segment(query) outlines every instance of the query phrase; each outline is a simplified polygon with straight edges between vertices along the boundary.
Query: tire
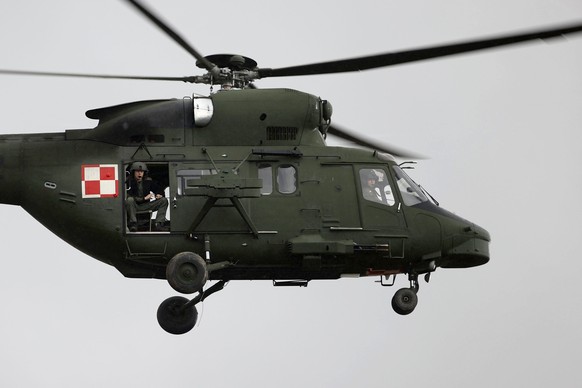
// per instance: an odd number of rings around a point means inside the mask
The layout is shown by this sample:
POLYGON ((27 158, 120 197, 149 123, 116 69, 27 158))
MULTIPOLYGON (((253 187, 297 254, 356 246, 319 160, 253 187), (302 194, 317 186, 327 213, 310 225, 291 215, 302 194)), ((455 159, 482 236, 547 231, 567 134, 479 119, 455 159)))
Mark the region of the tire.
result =
POLYGON ((413 312, 417 304, 418 298, 416 293, 413 289, 409 288, 402 288, 396 292, 392 299, 392 306, 395 312, 401 315, 407 315, 413 312))
POLYGON ((190 252, 180 252, 171 259, 166 268, 166 276, 169 283, 173 289, 181 293, 187 294, 191 294, 202 290, 208 278, 208 273, 205 261, 197 254, 190 252))
POLYGON ((196 307, 194 306, 184 309, 183 306, 190 301, 186 298, 179 296, 175 296, 167 299, 161 303, 157 311, 157 319, 160 326, 168 333, 178 335, 188 333, 195 325, 197 320, 198 314, 196 307))

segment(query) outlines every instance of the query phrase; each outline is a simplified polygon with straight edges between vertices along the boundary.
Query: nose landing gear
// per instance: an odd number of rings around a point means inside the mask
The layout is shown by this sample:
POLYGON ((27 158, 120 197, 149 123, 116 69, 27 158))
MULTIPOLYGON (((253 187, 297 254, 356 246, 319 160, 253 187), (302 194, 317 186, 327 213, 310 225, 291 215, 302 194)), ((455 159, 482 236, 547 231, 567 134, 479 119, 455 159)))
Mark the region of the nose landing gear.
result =
POLYGON ((401 315, 407 315, 411 313, 415 308, 418 302, 417 294, 415 289, 409 288, 403 288, 398 290, 395 294, 392 299, 392 306, 395 312, 401 315))
POLYGON ((419 291, 418 274, 413 273, 409 273, 410 288, 403 288, 398 290, 393 297, 391 303, 394 310, 397 314, 403 315, 407 315, 413 312, 418 302, 417 292, 419 291))

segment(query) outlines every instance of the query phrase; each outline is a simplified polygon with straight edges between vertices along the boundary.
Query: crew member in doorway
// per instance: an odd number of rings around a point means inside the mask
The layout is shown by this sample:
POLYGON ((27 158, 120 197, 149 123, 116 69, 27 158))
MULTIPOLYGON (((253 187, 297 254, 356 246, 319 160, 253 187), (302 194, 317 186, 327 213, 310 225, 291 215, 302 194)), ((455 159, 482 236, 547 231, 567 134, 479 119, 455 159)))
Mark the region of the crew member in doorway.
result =
POLYGON ((128 227, 131 232, 137 232, 137 218, 136 213, 140 211, 157 211, 153 230, 158 231, 167 231, 168 229, 165 225, 166 221, 165 217, 168 205, 168 202, 164 196, 164 188, 159 186, 158 183, 147 176, 148 168, 144 162, 134 162, 131 166, 129 181, 129 186, 127 190, 126 207, 128 218, 128 227))

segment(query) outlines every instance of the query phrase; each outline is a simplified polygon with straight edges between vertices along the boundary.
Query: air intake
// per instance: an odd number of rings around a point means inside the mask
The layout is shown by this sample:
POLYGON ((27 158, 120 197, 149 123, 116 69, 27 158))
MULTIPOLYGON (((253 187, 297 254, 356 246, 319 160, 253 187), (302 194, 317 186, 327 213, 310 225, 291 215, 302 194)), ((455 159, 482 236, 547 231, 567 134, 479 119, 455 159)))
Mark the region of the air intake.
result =
POLYGON ((269 126, 271 127, 267 127, 267 137, 266 135, 267 140, 280 141, 292 141, 297 139, 298 129, 297 127, 275 127, 269 126))

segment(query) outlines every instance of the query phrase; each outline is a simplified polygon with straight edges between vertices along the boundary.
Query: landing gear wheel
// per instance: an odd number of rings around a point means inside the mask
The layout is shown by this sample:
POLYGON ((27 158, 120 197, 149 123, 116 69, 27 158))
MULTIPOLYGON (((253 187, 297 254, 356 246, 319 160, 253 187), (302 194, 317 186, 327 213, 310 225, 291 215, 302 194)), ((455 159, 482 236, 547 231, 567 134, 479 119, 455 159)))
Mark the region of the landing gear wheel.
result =
POLYGON ((208 273, 205 261, 197 254, 190 252, 180 252, 171 259, 166 268, 166 278, 173 289, 181 293, 188 294, 194 293, 202 290, 208 278, 208 273))
POLYGON ((178 335, 186 333, 192 329, 195 325, 197 320, 198 314, 197 310, 195 306, 188 307, 184 307, 189 300, 180 296, 175 296, 167 299, 161 303, 157 311, 157 319, 159 324, 166 332, 178 335))
POLYGON ((411 288, 402 288, 396 292, 392 299, 392 306, 395 312, 401 315, 407 315, 411 313, 415 308, 418 302, 418 298, 415 290, 411 288))

